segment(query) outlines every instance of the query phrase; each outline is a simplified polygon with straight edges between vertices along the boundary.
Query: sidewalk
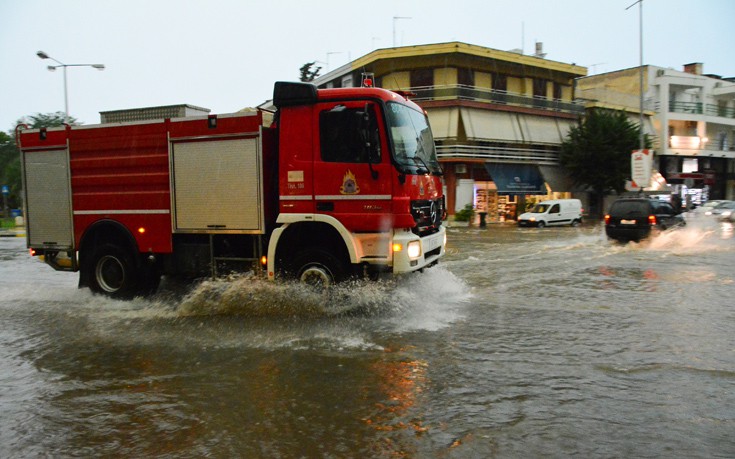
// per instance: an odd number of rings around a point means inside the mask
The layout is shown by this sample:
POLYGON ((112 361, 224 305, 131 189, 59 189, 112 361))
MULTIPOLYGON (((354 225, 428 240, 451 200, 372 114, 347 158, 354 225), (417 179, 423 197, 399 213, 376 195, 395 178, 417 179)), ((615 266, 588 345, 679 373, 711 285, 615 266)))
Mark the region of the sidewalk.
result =
POLYGON ((0 228, 0 237, 26 237, 25 227, 17 227, 15 228, 0 228))

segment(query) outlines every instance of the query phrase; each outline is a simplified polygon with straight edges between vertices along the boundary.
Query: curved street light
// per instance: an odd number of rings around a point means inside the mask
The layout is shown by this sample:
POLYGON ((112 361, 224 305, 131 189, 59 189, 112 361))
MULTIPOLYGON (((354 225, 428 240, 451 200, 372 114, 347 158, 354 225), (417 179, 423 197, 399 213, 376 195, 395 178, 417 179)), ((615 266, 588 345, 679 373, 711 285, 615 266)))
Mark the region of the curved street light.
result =
POLYGON ((101 71, 105 69, 104 64, 65 64, 47 54, 43 51, 39 51, 35 54, 41 59, 49 59, 57 63, 57 65, 50 65, 46 67, 50 71, 54 71, 58 68, 62 68, 63 70, 64 91, 65 109, 65 117, 64 122, 68 124, 69 118, 68 96, 67 73, 67 67, 91 67, 101 71))

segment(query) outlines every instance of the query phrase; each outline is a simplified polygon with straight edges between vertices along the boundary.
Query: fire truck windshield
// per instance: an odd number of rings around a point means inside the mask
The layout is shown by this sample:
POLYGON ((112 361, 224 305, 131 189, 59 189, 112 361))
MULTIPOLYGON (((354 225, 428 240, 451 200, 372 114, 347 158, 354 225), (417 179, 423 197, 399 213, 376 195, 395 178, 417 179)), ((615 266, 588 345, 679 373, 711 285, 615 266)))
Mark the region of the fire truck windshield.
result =
POLYGON ((399 103, 388 102, 388 121, 394 149, 394 159, 402 173, 427 173, 438 174, 442 173, 436 154, 433 137, 425 114, 408 106, 399 103))

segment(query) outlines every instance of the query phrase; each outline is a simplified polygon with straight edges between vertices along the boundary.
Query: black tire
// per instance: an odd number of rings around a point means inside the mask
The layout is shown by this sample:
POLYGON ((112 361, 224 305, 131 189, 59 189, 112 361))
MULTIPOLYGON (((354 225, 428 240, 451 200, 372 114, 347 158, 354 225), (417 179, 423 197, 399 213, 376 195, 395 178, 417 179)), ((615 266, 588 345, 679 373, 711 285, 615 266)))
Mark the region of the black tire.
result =
POLYGON ((542 229, 546 226, 546 223, 543 221, 539 221, 537 224, 537 228, 542 229))
POLYGON ((581 221, 577 219, 575 219, 571 222, 571 226, 574 227, 578 227, 581 223, 581 221))
POLYGON ((318 248, 312 248, 305 250, 298 254, 294 260, 292 272, 295 274, 296 279, 303 283, 319 288, 328 288, 335 283, 341 282, 347 278, 348 270, 346 263, 330 252, 324 249, 318 248))
POLYGON ((133 256, 130 252, 117 245, 109 243, 100 246, 94 251, 86 268, 86 276, 89 288, 94 292, 118 299, 130 299, 134 297, 149 294, 157 288, 161 277, 153 275, 145 270, 138 269, 133 256))

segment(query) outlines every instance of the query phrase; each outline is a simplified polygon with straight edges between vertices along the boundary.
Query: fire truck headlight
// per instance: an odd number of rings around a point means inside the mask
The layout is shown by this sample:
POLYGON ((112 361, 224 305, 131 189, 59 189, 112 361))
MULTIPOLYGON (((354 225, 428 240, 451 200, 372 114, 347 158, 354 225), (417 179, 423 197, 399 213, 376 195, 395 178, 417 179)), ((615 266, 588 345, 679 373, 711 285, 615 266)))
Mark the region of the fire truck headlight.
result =
POLYGON ((410 259, 411 258, 417 258, 420 256, 421 252, 421 246, 420 241, 412 241, 408 243, 407 249, 407 253, 410 259))

